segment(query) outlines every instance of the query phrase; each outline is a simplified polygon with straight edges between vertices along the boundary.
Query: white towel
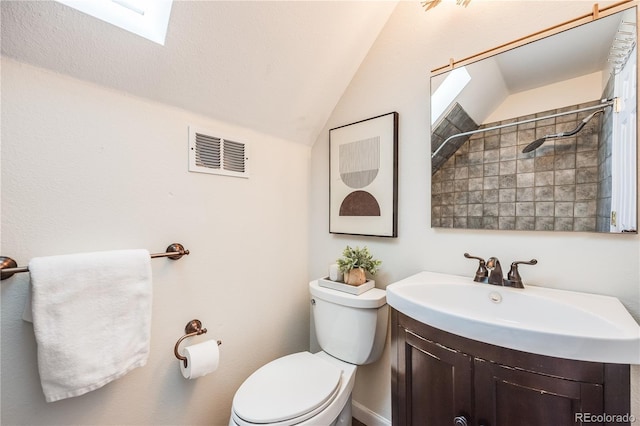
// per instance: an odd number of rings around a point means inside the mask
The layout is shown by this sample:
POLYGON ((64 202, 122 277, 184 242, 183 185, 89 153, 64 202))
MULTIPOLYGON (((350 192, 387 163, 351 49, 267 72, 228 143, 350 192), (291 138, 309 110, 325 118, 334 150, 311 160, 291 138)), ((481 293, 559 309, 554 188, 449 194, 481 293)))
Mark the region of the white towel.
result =
POLYGON ((149 354, 152 292, 150 258, 148 250, 123 250, 34 258, 29 264, 32 292, 32 309, 34 328, 38 351, 38 365, 42 387, 47 402, 81 395, 101 387, 134 369, 145 365, 149 354))

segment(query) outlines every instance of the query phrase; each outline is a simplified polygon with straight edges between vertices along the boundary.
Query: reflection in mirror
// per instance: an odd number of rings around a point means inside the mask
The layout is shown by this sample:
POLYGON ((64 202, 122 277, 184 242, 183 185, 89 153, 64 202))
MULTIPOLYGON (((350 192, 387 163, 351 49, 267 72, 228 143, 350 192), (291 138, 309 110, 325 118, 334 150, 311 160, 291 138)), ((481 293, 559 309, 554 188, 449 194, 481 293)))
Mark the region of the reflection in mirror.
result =
POLYGON ((553 35, 431 77, 432 227, 513 230, 618 232, 637 232, 637 41, 636 6, 553 35))

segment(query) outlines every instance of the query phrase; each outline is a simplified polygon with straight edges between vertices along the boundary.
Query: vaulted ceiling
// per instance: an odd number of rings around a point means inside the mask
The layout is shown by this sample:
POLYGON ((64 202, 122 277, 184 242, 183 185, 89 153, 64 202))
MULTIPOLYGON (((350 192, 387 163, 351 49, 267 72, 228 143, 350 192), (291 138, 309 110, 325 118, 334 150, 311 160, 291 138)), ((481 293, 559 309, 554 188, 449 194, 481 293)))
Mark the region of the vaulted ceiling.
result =
POLYGON ((1 5, 1 39, 2 55, 67 75, 138 96, 186 109, 205 116, 306 145, 313 144, 341 96, 396 6, 396 1, 174 1, 164 47, 53 1, 18 1, 2 0, 1 5))

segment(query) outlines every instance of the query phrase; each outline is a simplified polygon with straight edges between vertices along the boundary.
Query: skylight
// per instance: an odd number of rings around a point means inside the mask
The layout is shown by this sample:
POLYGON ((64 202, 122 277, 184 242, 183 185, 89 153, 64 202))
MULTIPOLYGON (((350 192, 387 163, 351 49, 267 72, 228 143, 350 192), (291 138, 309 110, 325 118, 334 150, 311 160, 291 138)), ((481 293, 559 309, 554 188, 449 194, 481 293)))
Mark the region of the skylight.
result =
POLYGON ((172 0, 55 0, 61 3, 94 17, 124 29, 159 44, 164 45, 172 4, 172 0))
POLYGON ((434 124, 439 118, 443 114, 462 91, 466 85, 470 82, 471 78, 465 66, 455 69, 447 75, 445 79, 432 95, 431 102, 431 123, 434 124))

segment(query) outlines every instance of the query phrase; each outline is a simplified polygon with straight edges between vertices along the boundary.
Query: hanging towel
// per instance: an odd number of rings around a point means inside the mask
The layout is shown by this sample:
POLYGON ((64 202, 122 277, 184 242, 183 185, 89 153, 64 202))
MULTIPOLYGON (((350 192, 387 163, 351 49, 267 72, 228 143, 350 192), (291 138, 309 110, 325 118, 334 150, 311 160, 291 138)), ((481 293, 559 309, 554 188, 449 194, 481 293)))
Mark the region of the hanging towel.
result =
POLYGON ((47 402, 78 396, 99 388, 134 369, 145 365, 149 354, 152 294, 150 256, 148 250, 121 250, 35 258, 29 262, 32 296, 32 314, 37 347, 38 366, 42 387, 47 402))

